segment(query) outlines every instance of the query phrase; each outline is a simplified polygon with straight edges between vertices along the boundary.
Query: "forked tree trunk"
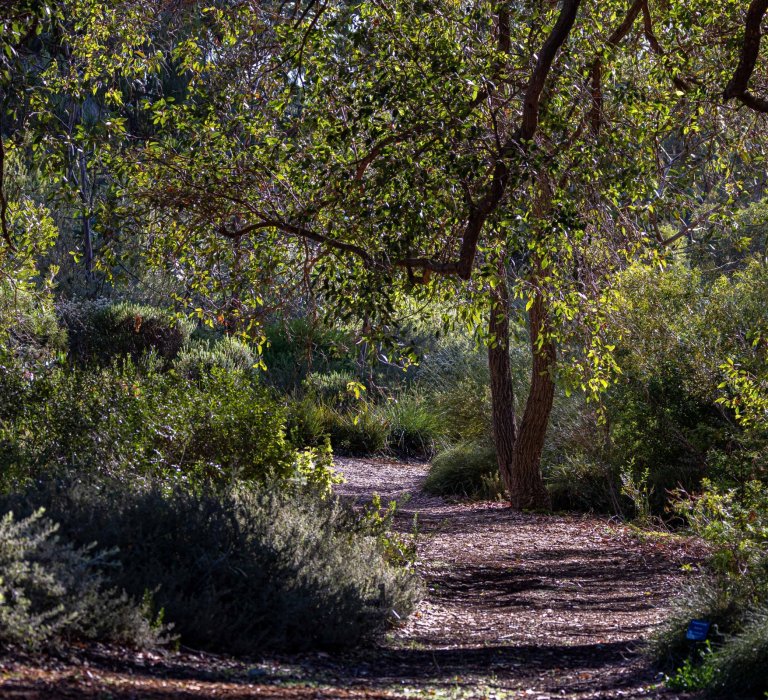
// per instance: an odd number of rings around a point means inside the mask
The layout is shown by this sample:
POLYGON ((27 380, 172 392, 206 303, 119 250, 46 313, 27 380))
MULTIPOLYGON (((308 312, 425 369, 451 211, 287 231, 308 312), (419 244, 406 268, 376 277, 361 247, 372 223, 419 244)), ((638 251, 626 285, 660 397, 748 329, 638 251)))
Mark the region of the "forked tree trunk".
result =
POLYGON ((502 281, 494 291, 488 330, 495 339, 489 346, 488 354, 491 386, 494 438, 500 475, 508 492, 511 506, 516 509, 550 509, 551 503, 540 469, 541 456, 554 397, 554 384, 552 375, 556 354, 555 344, 545 338, 539 348, 541 333, 545 326, 546 316, 542 297, 537 294, 529 311, 531 346, 533 356, 531 386, 521 424, 518 429, 515 412, 514 392, 509 354, 509 295, 506 283, 502 281))

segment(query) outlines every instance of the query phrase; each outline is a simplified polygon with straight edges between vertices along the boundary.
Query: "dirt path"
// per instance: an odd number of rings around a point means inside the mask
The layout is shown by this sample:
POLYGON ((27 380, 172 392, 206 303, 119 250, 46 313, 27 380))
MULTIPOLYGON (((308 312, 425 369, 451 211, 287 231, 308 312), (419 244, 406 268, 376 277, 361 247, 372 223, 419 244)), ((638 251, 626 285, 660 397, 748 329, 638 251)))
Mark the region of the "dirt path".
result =
POLYGON ((400 522, 407 526, 416 512, 419 525, 419 569, 427 581, 428 595, 417 611, 394 637, 392 659, 397 665, 390 681, 456 688, 474 697, 501 695, 505 691, 513 697, 627 698, 632 697, 675 697, 654 689, 656 677, 638 652, 655 625, 664 618, 671 599, 684 581, 681 566, 697 554, 674 539, 641 540, 627 528, 611 525, 604 519, 573 516, 543 516, 515 513, 500 503, 451 504, 420 492, 427 468, 417 464, 406 465, 384 460, 339 460, 337 464, 348 480, 338 492, 364 501, 377 491, 385 502, 392 499, 403 503, 400 522))
POLYGON ((340 655, 318 654, 264 658, 250 661, 188 651, 177 654, 148 654, 97 646, 70 649, 60 658, 14 656, 0 659, 0 698, 174 698, 271 698, 275 700, 421 698, 568 699, 664 698, 689 697, 657 689, 655 676, 638 651, 684 582, 681 566, 697 553, 676 539, 640 540, 628 530, 593 517, 518 515, 499 503, 451 504, 420 491, 427 467, 417 463, 338 458, 337 465, 347 479, 337 492, 364 504, 374 492, 401 505, 397 525, 407 530, 418 515, 418 569, 425 579, 428 594, 409 620, 376 648, 340 655))

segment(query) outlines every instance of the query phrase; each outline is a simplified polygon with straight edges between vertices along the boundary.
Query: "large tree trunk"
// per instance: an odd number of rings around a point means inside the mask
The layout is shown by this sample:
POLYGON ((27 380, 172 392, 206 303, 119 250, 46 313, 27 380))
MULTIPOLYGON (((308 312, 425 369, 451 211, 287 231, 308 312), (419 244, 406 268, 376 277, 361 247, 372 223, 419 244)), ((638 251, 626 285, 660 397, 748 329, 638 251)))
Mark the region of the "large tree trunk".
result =
POLYGON ((553 341, 546 337, 546 313, 541 295, 537 292, 529 312, 532 365, 530 390, 513 453, 513 477, 510 499, 512 507, 519 509, 550 509, 551 501, 542 477, 540 463, 554 398, 555 386, 552 375, 556 358, 556 349, 553 341))
POLYGON ((509 354, 509 295, 506 283, 503 279, 494 291, 489 322, 489 330, 494 339, 489 345, 488 353, 491 388, 494 438, 500 475, 508 492, 511 506, 517 509, 548 509, 552 505, 540 471, 540 461, 554 397, 554 384, 552 375, 556 354, 555 345, 542 335, 546 322, 543 300, 538 292, 529 311, 531 331, 532 365, 531 386, 522 421, 518 429, 516 420, 514 394, 509 354))

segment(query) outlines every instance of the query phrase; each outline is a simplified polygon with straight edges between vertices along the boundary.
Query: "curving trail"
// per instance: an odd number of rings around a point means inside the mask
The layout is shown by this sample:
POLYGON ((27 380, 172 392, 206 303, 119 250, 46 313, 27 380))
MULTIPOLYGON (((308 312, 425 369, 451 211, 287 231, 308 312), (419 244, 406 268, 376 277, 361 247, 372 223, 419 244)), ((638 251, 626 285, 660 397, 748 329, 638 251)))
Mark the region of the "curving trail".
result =
POLYGON ((500 503, 452 504, 420 492, 428 467, 382 460, 339 459, 336 464, 348 480, 337 491, 362 502, 378 491, 384 502, 393 499, 403 503, 400 522, 407 528, 416 512, 419 524, 419 569, 427 581, 428 595, 414 616, 395 634, 389 655, 394 667, 381 666, 382 676, 389 672, 392 685, 449 686, 468 697, 526 697, 613 698, 684 697, 655 688, 657 677, 638 652, 644 641, 665 616, 672 599, 685 583, 681 565, 697 560, 696 544, 672 537, 642 541, 629 530, 599 518, 564 515, 547 516, 515 513, 500 503))

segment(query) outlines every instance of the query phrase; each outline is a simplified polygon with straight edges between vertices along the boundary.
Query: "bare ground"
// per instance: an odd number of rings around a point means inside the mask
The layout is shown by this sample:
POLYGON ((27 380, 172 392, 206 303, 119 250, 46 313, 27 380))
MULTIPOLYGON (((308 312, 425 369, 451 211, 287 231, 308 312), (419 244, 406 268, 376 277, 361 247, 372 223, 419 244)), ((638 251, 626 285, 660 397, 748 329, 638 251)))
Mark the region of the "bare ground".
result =
POLYGON ((662 698, 689 697, 659 688, 657 674, 640 653, 644 642, 664 616, 683 582, 682 564, 693 562, 702 554, 695 543, 676 538, 644 538, 627 528, 593 516, 519 514, 498 503, 459 504, 428 496, 420 490, 427 468, 424 464, 338 458, 337 465, 348 480, 337 491, 363 504, 375 492, 400 504, 397 525, 408 531, 416 514, 418 525, 418 569, 426 581, 427 595, 413 616, 376 648, 340 655, 319 654, 242 660, 187 651, 177 654, 143 654, 100 646, 74 647, 58 658, 10 654, 0 660, 0 698, 274 698, 289 699, 326 698, 375 699, 391 697, 579 699, 662 698))

